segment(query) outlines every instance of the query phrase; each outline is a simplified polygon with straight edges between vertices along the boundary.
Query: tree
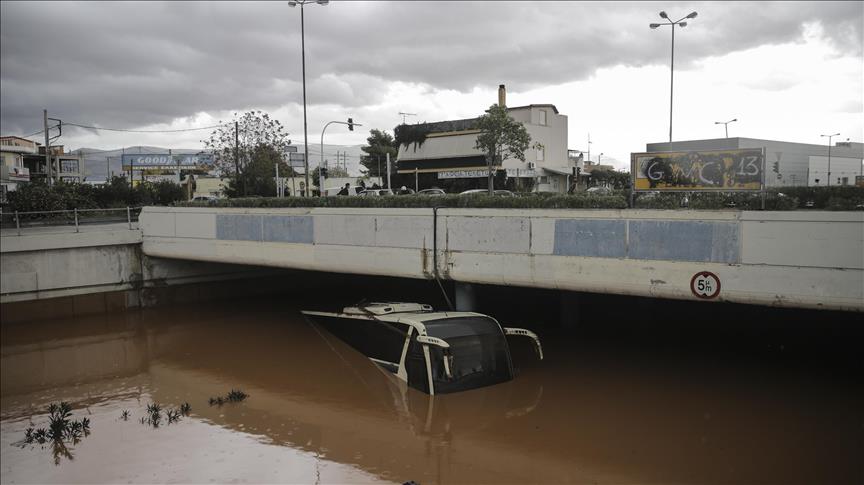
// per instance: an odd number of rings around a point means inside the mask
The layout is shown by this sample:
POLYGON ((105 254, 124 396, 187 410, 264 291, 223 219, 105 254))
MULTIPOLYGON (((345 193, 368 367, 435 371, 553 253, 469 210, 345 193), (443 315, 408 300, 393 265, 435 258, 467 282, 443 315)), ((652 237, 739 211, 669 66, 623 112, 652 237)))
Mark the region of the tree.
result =
POLYGON ((277 163, 280 177, 291 177, 295 175, 294 171, 283 159, 282 152, 272 145, 261 144, 251 150, 249 161, 245 163, 243 171, 236 177, 230 177, 226 185, 225 192, 228 197, 236 197, 244 195, 276 196, 276 184, 275 179, 277 163))
MULTIPOLYGON (((235 113, 233 123, 220 123, 219 127, 213 131, 208 139, 202 141, 206 149, 214 153, 216 167, 222 177, 228 177, 235 180, 233 185, 237 189, 241 189, 241 193, 247 194, 238 183, 243 180, 241 176, 257 156, 276 157, 281 160, 283 154, 291 142, 288 138, 288 134, 278 120, 271 119, 268 114, 261 111, 253 110, 245 113, 241 116, 235 113)), ((280 165, 280 176, 282 169, 280 165)))
MULTIPOLYGON (((323 169, 323 173, 325 180, 333 178, 347 178, 349 175, 346 169, 340 166, 333 167, 326 167, 323 169)), ((320 177, 322 170, 316 168, 311 170, 311 178, 312 184, 319 187, 319 189, 323 189, 320 184, 320 177)))
POLYGON ((591 180, 594 185, 607 186, 611 188, 618 189, 628 188, 631 178, 629 172, 621 172, 613 170, 603 169, 594 169, 591 173, 591 180))
POLYGON ((391 163, 391 171, 395 174, 395 163, 398 153, 398 145, 393 137, 389 134, 383 131, 376 129, 371 129, 370 135, 367 139, 367 145, 360 148, 366 154, 361 156, 360 163, 367 169, 360 171, 365 175, 372 177, 385 177, 387 172, 386 163, 386 157, 389 152, 391 163))
MULTIPOLYGON (((490 196, 494 194, 494 171, 505 159, 514 158, 525 161, 524 151, 529 148, 531 137, 522 123, 510 118, 505 107, 493 104, 486 113, 477 119, 476 126, 481 132, 477 137, 475 148, 482 151, 485 155, 489 170, 488 181, 488 188, 490 196)), ((535 147, 541 146, 535 143, 535 147)))

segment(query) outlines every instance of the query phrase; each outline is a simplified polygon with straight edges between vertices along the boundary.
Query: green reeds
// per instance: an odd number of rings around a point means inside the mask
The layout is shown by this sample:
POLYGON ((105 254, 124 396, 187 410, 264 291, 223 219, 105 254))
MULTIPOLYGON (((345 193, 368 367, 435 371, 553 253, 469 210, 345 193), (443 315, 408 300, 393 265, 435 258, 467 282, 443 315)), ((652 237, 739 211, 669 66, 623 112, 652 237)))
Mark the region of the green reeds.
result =
POLYGON ((211 406, 216 405, 220 406, 228 402, 240 402, 244 400, 249 396, 241 390, 232 389, 226 396, 222 396, 214 397, 209 398, 209 405, 211 406))

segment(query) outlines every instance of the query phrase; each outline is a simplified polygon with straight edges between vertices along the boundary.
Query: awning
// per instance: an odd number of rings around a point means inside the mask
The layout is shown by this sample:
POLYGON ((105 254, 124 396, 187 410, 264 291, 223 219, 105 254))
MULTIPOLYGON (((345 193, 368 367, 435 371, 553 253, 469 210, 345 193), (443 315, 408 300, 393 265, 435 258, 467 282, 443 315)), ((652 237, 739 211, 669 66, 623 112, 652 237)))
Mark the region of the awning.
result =
POLYGON ((573 175, 572 169, 559 168, 543 167, 541 168, 546 172, 548 172, 553 175, 573 175))
POLYGON ((399 160, 397 163, 397 173, 414 173, 415 169, 421 173, 431 172, 450 171, 456 169, 484 169, 487 165, 485 156, 481 155, 470 155, 472 156, 418 159, 399 160))

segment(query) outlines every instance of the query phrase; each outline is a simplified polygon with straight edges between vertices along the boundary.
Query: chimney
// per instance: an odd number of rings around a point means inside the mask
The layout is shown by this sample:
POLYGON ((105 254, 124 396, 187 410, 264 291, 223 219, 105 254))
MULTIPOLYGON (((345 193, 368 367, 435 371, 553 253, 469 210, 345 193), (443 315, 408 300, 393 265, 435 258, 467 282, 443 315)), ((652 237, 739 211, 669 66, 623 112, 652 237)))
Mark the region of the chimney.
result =
POLYGON ((502 107, 506 107, 506 89, 504 84, 500 84, 498 90, 498 105, 502 107))

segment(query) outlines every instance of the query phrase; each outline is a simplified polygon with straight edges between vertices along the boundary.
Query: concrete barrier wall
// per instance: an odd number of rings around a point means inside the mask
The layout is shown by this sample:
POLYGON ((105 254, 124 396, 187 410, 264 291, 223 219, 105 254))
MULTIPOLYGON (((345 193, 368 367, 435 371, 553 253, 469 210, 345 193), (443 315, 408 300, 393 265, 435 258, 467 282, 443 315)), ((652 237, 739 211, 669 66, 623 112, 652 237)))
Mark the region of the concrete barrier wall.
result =
MULTIPOLYGON (((722 288, 709 299, 780 306, 864 310, 864 214, 832 212, 785 212, 584 210, 439 209, 437 221, 438 274, 456 281, 688 299, 704 299, 690 287, 698 273, 712 272, 722 288)), ((269 209, 147 208, 140 215, 144 253, 152 256, 338 272, 422 278, 434 277, 433 211, 429 209, 269 209)))
MULTIPOLYGON (((160 293, 145 290, 187 284, 266 275, 273 272, 268 268, 253 268, 225 263, 204 263, 192 260, 152 258, 141 252, 142 232, 122 224, 115 228, 93 228, 81 233, 43 231, 25 235, 3 234, 0 246, 0 304, 51 299, 68 310, 70 314, 109 311, 142 305, 155 304, 160 293), (92 295, 110 295, 103 298, 92 295)), ((179 231, 196 228, 197 218, 193 218, 179 231)), ((26 313, 41 313, 40 308, 26 307, 26 313)), ((12 310, 4 306, 4 316, 11 315, 12 310)))

